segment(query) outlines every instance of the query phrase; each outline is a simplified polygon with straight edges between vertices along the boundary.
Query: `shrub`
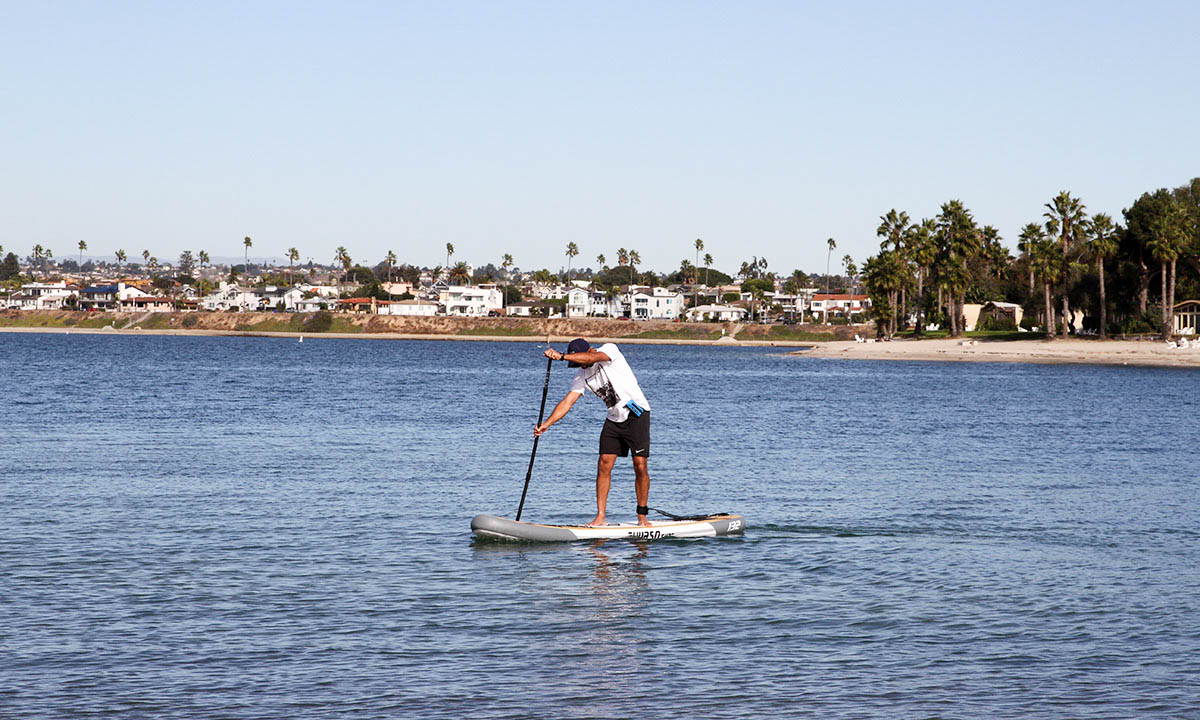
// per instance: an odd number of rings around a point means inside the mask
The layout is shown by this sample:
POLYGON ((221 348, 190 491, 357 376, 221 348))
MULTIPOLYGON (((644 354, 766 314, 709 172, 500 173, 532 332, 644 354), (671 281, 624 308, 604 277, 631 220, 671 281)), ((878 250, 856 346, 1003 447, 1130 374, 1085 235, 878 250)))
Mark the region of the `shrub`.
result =
POLYGON ((199 323, 199 317, 197 313, 192 313, 185 316, 182 321, 181 326, 184 328, 195 328, 199 323))
POLYGON ((312 315, 308 320, 304 322, 302 329, 306 332, 318 333, 329 331, 333 323, 333 316, 331 312, 327 310, 320 310, 312 315))
POLYGON ((1120 324, 1120 332, 1124 334, 1144 334, 1156 332, 1155 328, 1143 318, 1130 315, 1120 324))
POLYGON ((1003 331, 1014 332, 1017 330, 1015 320, 1009 316, 1001 316, 985 315, 979 319, 976 327, 976 331, 1003 331))

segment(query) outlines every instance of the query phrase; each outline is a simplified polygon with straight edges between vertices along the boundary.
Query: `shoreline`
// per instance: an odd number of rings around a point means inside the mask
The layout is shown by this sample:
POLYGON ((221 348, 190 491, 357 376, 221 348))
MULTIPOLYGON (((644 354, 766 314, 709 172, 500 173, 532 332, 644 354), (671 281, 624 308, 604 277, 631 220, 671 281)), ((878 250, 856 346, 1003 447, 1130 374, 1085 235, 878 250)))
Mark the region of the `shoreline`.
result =
MULTIPOLYGON (((777 347, 786 350, 786 357, 803 358, 907 362, 984 362, 1126 366, 1177 368, 1200 368, 1200 346, 1172 349, 1163 341, 1079 339, 1033 340, 931 339, 868 343, 834 340, 739 340, 728 336, 716 339, 694 338, 649 338, 610 336, 596 334, 587 336, 596 344, 607 342, 625 344, 746 348, 777 347)), ((257 337, 287 339, 363 339, 367 340, 566 343, 580 334, 518 335, 468 335, 398 332, 364 332, 356 333, 163 328, 1 327, 0 333, 34 333, 127 336, 174 336, 257 337)))
MULTIPOLYGON (((82 334, 116 336, 187 336, 334 339, 447 341, 494 342, 566 343, 580 335, 499 335, 495 336, 380 332, 359 333, 275 331, 193 329, 91 328, 67 327, 0 327, 0 333, 82 334)), ((627 344, 727 347, 762 347, 807 348, 821 341, 765 340, 739 340, 729 337, 712 340, 697 338, 662 338, 608 337, 600 335, 589 335, 587 339, 594 344, 609 342, 627 344)))
POLYGON ((904 362, 989 362, 1159 367, 1176 368, 1200 368, 1200 345, 1172 349, 1163 341, 1112 340, 1067 338, 1050 340, 931 339, 868 343, 841 341, 814 343, 809 349, 788 353, 794 356, 830 359, 899 361, 904 362))

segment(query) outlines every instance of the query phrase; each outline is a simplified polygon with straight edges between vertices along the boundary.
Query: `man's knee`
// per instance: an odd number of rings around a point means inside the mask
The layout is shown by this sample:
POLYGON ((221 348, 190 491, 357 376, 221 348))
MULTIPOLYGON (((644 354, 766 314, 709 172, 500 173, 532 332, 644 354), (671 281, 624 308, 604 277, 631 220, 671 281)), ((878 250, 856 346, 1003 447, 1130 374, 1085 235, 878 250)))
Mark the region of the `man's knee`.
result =
POLYGON ((617 456, 614 454, 600 454, 598 461, 598 469, 602 472, 610 472, 614 466, 617 456))

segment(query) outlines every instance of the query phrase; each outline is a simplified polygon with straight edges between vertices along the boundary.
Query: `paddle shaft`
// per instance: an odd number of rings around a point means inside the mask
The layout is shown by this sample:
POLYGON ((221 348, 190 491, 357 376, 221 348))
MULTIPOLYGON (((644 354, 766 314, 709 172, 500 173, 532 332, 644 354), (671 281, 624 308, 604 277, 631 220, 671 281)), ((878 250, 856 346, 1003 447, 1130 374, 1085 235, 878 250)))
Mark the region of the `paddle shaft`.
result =
MULTIPOLYGON (((541 436, 535 436, 533 446, 521 497, 518 509, 516 515, 516 521, 520 520, 530 481, 539 440, 541 436)), ((538 419, 538 425, 540 426, 543 420, 551 369, 553 361, 547 357, 547 365, 538 419)))

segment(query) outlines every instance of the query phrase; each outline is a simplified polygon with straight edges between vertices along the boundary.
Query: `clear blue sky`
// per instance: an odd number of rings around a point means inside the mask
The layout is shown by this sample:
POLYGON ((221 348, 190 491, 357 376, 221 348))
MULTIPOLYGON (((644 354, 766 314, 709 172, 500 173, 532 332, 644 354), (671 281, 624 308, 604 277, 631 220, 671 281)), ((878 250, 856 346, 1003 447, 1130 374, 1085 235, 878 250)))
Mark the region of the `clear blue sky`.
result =
POLYGON ((694 257, 693 240, 703 238, 718 267, 731 271, 752 255, 766 256, 775 272, 824 271, 827 236, 858 261, 877 250, 877 217, 895 206, 920 219, 950 198, 962 198, 980 223, 996 224, 1011 249, 1021 224, 1040 217, 1043 203, 1064 188, 1083 198, 1089 210, 1118 214, 1143 191, 1180 184, 1200 172, 1199 2, 960 3, 642 2, 5 2, 0 5, 0 158, 0 244, 25 256, 36 242, 69 257, 83 238, 91 255, 111 257, 116 248, 173 261, 184 248, 240 257, 245 234, 254 238, 253 256, 281 256, 288 247, 327 263, 338 245, 372 265, 392 248, 404 262, 441 264, 446 241, 456 245, 456 259, 483 265, 510 251, 521 269, 560 268, 567 241, 580 245, 579 267, 622 246, 639 251, 647 267, 665 272, 694 257))

